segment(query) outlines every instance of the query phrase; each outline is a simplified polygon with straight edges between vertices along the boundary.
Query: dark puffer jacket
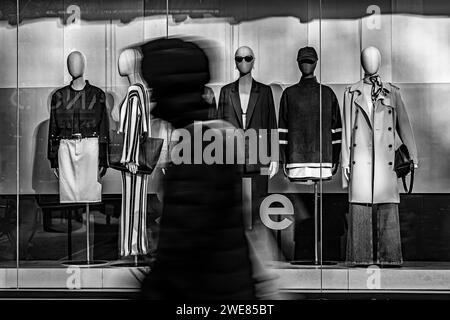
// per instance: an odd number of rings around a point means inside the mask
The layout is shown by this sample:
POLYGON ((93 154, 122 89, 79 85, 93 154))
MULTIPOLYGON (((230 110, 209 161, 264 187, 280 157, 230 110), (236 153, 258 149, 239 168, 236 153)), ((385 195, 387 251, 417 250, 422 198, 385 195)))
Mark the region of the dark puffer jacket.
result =
MULTIPOLYGON (((145 282, 144 287, 145 298, 154 299, 166 299, 170 298, 194 300, 202 299, 251 299, 255 298, 252 276, 252 270, 247 240, 244 231, 242 211, 239 205, 242 201, 240 193, 240 177, 237 166, 231 165, 182 164, 169 167, 164 182, 164 202, 158 251, 154 268, 145 282)), ((213 127, 222 126, 223 121, 212 121, 213 127)), ((193 136, 193 126, 187 128, 193 136)), ((205 125, 203 131, 210 126, 205 125)))

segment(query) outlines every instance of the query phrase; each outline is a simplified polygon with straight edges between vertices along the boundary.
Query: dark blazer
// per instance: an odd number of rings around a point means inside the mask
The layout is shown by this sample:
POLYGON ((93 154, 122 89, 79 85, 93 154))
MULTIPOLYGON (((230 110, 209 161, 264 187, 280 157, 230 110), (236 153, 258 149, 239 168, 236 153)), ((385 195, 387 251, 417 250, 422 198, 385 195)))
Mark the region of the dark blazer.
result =
MULTIPOLYGON (((246 129, 269 129, 268 134, 267 149, 270 153, 270 129, 277 129, 277 123, 273 97, 272 92, 270 87, 253 79, 246 116, 246 129)), ((227 121, 237 128, 243 129, 242 111, 240 102, 239 89, 239 82, 238 80, 223 87, 220 92, 218 108, 218 118, 227 121)), ((257 173, 262 166, 259 164, 248 164, 248 146, 246 142, 246 160, 245 171, 257 173)))

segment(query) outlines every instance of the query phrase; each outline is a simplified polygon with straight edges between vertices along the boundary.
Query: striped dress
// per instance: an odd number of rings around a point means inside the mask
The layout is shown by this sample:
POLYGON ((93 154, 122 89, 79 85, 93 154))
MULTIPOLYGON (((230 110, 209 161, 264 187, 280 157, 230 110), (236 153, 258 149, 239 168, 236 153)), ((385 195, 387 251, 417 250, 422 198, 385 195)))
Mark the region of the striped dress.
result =
MULTIPOLYGON (((142 174, 134 174, 122 171, 122 204, 120 226, 120 256, 143 255, 148 252, 148 241, 146 229, 147 195, 148 175, 142 174)), ((139 153, 139 145, 142 135, 150 133, 149 104, 144 87, 140 83, 129 87, 126 97, 120 109, 120 122, 119 131, 124 133, 124 146, 121 161, 123 163, 138 163, 139 153)))

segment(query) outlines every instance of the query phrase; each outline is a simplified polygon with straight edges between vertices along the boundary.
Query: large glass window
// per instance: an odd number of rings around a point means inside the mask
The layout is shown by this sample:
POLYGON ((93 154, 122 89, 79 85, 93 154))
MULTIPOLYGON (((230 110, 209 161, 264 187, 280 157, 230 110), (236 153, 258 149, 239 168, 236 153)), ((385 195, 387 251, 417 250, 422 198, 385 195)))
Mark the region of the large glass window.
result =
POLYGON ((0 154, 0 276, 0 289, 17 288, 17 273, 15 269, 17 268, 18 227, 19 221, 17 215, 19 208, 17 200, 17 157, 18 117, 17 111, 18 107, 21 103, 17 88, 18 55, 17 44, 17 8, 15 3, 1 3, 0 8, 2 18, 0 22, 0 37, 2 45, 0 49, 1 65, 0 69, 1 71, 0 90, 1 94, 0 111, 0 129, 1 133, 0 154))
MULTIPOLYGON (((201 40, 209 46, 211 77, 203 96, 213 107, 216 116, 223 89, 243 77, 234 56, 252 55, 251 79, 270 88, 271 97, 249 96, 248 105, 267 108, 267 99, 272 99, 275 119, 266 129, 278 129, 280 147, 289 159, 278 162, 277 174, 243 174, 242 179, 242 209, 246 228, 263 264, 278 276, 279 286, 285 291, 381 291, 450 289, 441 279, 446 276, 447 263, 450 258, 448 200, 450 173, 447 164, 448 117, 446 110, 450 96, 450 28, 449 11, 443 1, 404 1, 398 0, 364 1, 307 0, 295 1, 165 1, 149 0, 93 2, 40 1, 2 1, 0 8, 0 204, 0 288, 79 288, 138 289, 147 265, 157 252, 160 221, 163 205, 162 183, 167 164, 164 160, 148 178, 146 222, 148 252, 137 260, 121 251, 123 214, 122 195, 124 188, 120 171, 109 168, 102 179, 101 203, 61 203, 59 174, 48 159, 49 133, 52 98, 59 89, 69 86, 74 78, 68 68, 68 56, 77 50, 85 59, 84 79, 104 93, 106 119, 109 129, 117 131, 119 123, 114 113, 121 107, 133 80, 119 70, 119 60, 125 49, 135 49, 149 39, 177 36, 201 40), (412 195, 408 194, 394 172, 396 151, 403 142, 417 164, 412 195), (305 80, 297 60, 300 48, 311 47, 317 52, 317 63, 312 76, 305 80), (96 268, 80 268, 67 262, 84 260, 97 261, 96 268), (333 150, 342 145, 340 164, 329 180, 329 174, 336 159, 333 150), (319 83, 323 85, 316 95, 314 89, 319 83), (291 175, 304 176, 296 180, 291 175)), ((170 137, 171 131, 166 122, 153 126, 170 137)), ((76 104, 80 96, 75 95, 64 106, 76 104)), ((163 159, 168 159, 169 151, 166 143, 163 148, 163 159)), ((151 98, 151 83, 147 91, 151 98)))

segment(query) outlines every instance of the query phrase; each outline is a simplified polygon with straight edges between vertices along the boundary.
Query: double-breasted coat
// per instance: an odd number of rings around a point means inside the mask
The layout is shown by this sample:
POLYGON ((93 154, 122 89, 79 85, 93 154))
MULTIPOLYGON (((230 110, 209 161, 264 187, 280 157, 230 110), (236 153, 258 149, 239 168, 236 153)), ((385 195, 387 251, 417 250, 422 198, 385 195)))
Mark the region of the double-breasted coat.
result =
POLYGON ((394 170, 395 151, 399 144, 397 137, 406 145, 414 163, 418 163, 417 151, 413 133, 407 112, 401 97, 399 88, 389 83, 383 83, 383 91, 374 103, 374 109, 371 113, 363 91, 364 82, 362 80, 345 89, 341 118, 342 116, 343 122, 342 150, 341 154, 343 171, 342 169, 343 188, 349 188, 349 202, 367 204, 392 203, 399 203, 398 179, 394 170), (345 168, 349 168, 349 182, 345 174, 345 168))

